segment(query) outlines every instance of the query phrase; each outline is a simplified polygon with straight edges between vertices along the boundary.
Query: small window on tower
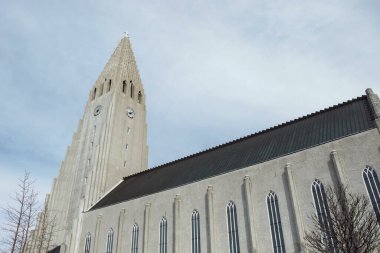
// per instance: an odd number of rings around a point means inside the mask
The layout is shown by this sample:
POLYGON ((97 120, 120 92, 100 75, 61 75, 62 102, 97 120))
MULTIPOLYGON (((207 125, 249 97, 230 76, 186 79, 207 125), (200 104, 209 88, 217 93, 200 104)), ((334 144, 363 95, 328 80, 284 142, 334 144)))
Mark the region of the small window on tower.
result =
POLYGON ((111 90, 112 82, 113 81, 109 80, 107 92, 109 92, 111 90))
POLYGON ((128 144, 126 144, 125 149, 128 149, 128 144))
POLYGON ((130 81, 131 86, 130 87, 130 97, 133 98, 134 98, 134 85, 132 81, 130 81))
POLYGON ((124 82, 123 80, 122 91, 125 95, 126 91, 127 85, 125 80, 124 82))
POLYGON ((97 90, 96 87, 93 92, 92 100, 94 100, 96 98, 96 94, 97 90))
POLYGON ((138 103, 140 103, 141 105, 142 99, 142 94, 140 90, 138 93, 138 103))

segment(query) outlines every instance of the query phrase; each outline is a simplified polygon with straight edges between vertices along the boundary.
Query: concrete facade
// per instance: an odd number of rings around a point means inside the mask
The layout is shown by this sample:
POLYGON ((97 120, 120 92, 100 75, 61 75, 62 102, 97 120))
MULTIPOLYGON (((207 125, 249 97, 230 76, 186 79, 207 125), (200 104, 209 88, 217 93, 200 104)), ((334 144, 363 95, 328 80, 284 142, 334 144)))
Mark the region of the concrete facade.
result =
MULTIPOLYGON (((377 127, 250 166, 238 169, 179 186, 99 208, 93 208, 96 203, 108 196, 110 191, 119 185, 123 178, 138 176, 133 174, 147 170, 147 160, 148 156, 145 95, 128 36, 121 41, 93 87, 90 93, 83 117, 79 124, 60 170, 59 175, 54 181, 48 202, 49 210, 57 216, 57 227, 52 247, 60 246, 60 252, 70 253, 75 252, 95 253, 106 252, 160 252, 160 222, 164 217, 167 222, 167 252, 180 253, 192 253, 192 214, 194 210, 199 211, 200 252, 222 253, 230 252, 227 215, 226 208, 231 201, 235 204, 237 217, 238 241, 241 252, 273 252, 271 232, 268 215, 267 196, 272 191, 277 195, 286 252, 306 252, 303 237, 310 225, 308 218, 314 211, 311 184, 317 178, 326 186, 335 186, 341 183, 350 187, 350 191, 367 194, 362 177, 362 170, 368 165, 380 172, 380 104, 378 96, 369 88, 366 93, 377 127), (133 226, 138 226, 138 240, 132 236, 133 226), (107 246, 110 230, 113 234, 112 243, 107 246), (91 239, 86 245, 86 237, 91 239), (132 250, 132 246, 137 247, 137 251, 132 250)), ((32 245, 29 252, 36 252, 32 245)), ((38 226, 32 237, 38 233, 38 226)))
MULTIPOLYGON (((278 197, 281 218, 286 252, 304 252, 303 236, 309 225, 308 216, 315 213, 311 191, 311 185, 314 179, 319 179, 325 186, 338 184, 339 178, 339 170, 345 173, 352 191, 365 194, 366 192, 361 174, 366 165, 370 165, 375 168, 380 168, 380 158, 379 154, 380 138, 377 128, 373 130, 328 143, 290 155, 236 171, 140 198, 85 213, 80 248, 84 248, 84 238, 87 233, 95 234, 96 220, 101 217, 100 234, 92 239, 98 244, 91 252, 101 252, 105 250, 106 244, 106 232, 111 228, 118 232, 113 237, 123 239, 117 243, 120 250, 114 252, 126 252, 130 251, 132 226, 136 223, 143 229, 144 223, 144 208, 148 203, 150 207, 149 225, 147 235, 150 240, 139 240, 139 247, 139 252, 158 252, 159 232, 159 222, 164 215, 168 221, 168 252, 191 253, 191 214, 195 208, 200 213, 201 235, 201 252, 216 252, 225 253, 229 252, 226 212, 227 205, 231 199, 237 206, 240 252, 273 252, 266 200, 269 191, 274 191, 278 197), (125 210, 124 226, 119 230, 118 222, 121 210, 125 210), (174 207, 177 197, 181 202, 179 210, 180 215, 176 216, 174 207), (338 155, 341 169, 336 168, 334 161, 338 155), (174 223, 180 224, 176 234, 174 223), (140 251, 143 247, 148 251, 140 251), (211 191, 212 199, 208 198, 211 191)), ((140 230, 142 237, 144 231, 140 230)))
MULTIPOLYGON (((81 230, 82 220, 82 213, 90 207, 124 177, 134 174, 147 169, 147 133, 146 118, 145 95, 131 47, 129 39, 126 35, 120 42, 90 92, 83 116, 72 139, 72 143, 68 148, 58 176, 54 180, 51 191, 48 211, 57 218, 56 232, 53 239, 52 246, 65 244, 69 252, 77 251, 77 237, 81 230)), ((32 253, 36 249, 31 249, 32 253)))

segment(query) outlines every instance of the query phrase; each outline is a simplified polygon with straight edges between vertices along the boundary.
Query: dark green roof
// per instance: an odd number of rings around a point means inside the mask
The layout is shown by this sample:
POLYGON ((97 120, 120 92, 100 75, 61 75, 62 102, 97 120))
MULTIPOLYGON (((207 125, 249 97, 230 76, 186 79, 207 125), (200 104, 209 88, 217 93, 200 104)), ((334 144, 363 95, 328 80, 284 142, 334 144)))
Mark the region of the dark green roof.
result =
POLYGON ((123 181, 90 209, 95 209, 111 205, 187 184, 257 164, 306 149, 368 130, 375 127, 373 116, 366 95, 352 100, 268 129, 242 138, 207 150, 151 169, 125 178, 123 181))

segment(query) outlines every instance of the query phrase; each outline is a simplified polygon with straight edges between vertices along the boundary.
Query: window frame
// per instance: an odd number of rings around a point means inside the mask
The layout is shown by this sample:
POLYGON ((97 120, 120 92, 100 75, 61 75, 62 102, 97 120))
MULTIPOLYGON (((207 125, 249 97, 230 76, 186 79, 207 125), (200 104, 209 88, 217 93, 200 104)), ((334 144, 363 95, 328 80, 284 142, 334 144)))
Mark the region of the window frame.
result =
POLYGON ((106 251, 104 252, 108 253, 112 253, 113 247, 113 234, 114 236, 113 230, 114 229, 110 228, 107 233, 106 251))
POLYGON ((138 243, 139 231, 139 227, 137 223, 134 223, 134 224, 132 228, 131 247, 131 253, 137 253, 138 251, 138 243))
POLYGON ((321 241, 322 240, 328 240, 330 247, 332 247, 334 253, 337 253, 338 251, 336 247, 336 241, 331 226, 330 219, 330 214, 325 191, 323 183, 318 179, 316 179, 312 182, 311 187, 311 191, 315 210, 319 223, 319 224, 323 224, 324 228, 321 229, 329 232, 328 233, 327 235, 322 235, 321 241), (318 200, 318 203, 316 203, 316 200, 318 200), (316 189, 315 191, 312 189, 316 189), (319 194, 316 193, 318 192, 319 194))
POLYGON ((163 216, 160 222, 159 239, 159 253, 167 253, 167 220, 165 216, 163 216))
POLYGON ((366 167, 362 172, 362 176, 363 182, 365 187, 372 206, 376 216, 378 224, 380 224, 380 184, 376 171, 372 166, 366 165, 366 167))
POLYGON ((227 215, 227 228, 229 240, 229 252, 232 253, 240 253, 239 236, 238 231, 238 227, 237 216, 236 207, 235 203, 231 200, 227 205, 226 211, 227 215))
POLYGON ((192 247, 192 253, 200 253, 201 251, 200 242, 201 244, 200 231, 200 216, 198 210, 194 209, 194 210, 192 213, 191 219, 192 227, 192 243, 191 241, 192 247))
POLYGON ((272 248, 274 253, 284 253, 286 252, 282 226, 280 211, 279 207, 277 194, 273 191, 271 190, 266 197, 267 208, 268 218, 271 234, 272 242, 272 248))
POLYGON ((84 252, 85 253, 90 253, 91 245, 91 234, 89 231, 86 235, 85 239, 84 252))

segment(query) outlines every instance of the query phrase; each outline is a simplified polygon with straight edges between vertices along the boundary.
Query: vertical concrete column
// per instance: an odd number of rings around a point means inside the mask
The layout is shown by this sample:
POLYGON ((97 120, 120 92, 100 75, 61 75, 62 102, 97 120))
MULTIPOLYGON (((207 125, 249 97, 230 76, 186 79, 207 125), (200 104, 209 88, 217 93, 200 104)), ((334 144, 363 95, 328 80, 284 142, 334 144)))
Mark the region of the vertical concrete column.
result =
POLYGON ((63 244, 61 244, 60 251, 60 253, 68 253, 66 250, 66 246, 63 242, 63 244))
POLYGON ((52 211, 54 206, 55 206, 56 198, 56 190, 57 178, 54 178, 52 187, 51 192, 51 200, 49 204, 49 208, 47 208, 51 211, 52 211))
MULTIPOLYGON (((91 159, 91 165, 93 173, 93 178, 94 176, 93 182, 95 182, 91 185, 91 189, 90 189, 92 196, 91 201, 94 205, 97 202, 98 198, 100 183, 99 184, 100 178, 100 163, 99 165, 100 159, 100 149, 99 145, 96 145, 95 150, 95 155, 93 161, 91 159)), ((103 138, 104 134, 104 132, 102 135, 103 138)))
POLYGON ((335 171, 337 176, 338 182, 341 185, 348 187, 348 183, 349 183, 346 176, 343 166, 342 166, 340 161, 339 156, 336 150, 333 150, 331 153, 331 158, 333 162, 335 171))
POLYGON ((146 205, 145 203, 144 220, 144 230, 143 247, 143 253, 147 253, 148 252, 149 236, 149 231, 150 217, 151 207, 151 203, 147 203, 146 205))
POLYGON ((249 238, 251 242, 251 251, 249 252, 257 252, 257 243, 255 230, 254 221, 253 203, 252 198, 252 188, 251 181, 250 177, 246 175, 243 180, 244 184, 244 188, 246 199, 246 205, 248 210, 249 226, 249 230, 250 236, 249 238))
POLYGON ((99 246, 98 246, 99 244, 100 230, 102 218, 102 215, 98 215, 96 221, 95 233, 94 240, 94 253, 101 252, 101 250, 98 250, 99 246))
POLYGON ((30 233, 30 234, 27 246, 27 250, 26 252, 30 253, 34 253, 34 249, 33 245, 34 245, 36 239, 35 234, 35 230, 31 230, 30 233))
POLYGON ((181 195, 177 194, 174 200, 174 233, 173 240, 174 246, 173 244, 174 252, 176 253, 180 253, 181 250, 180 245, 180 233, 181 235, 180 226, 180 215, 181 201, 180 196, 181 195))
MULTIPOLYGON (((36 247, 38 235, 38 228, 36 227, 35 230, 34 230, 32 235, 34 236, 32 236, 31 247, 30 245, 31 249, 30 252, 33 253, 37 252, 36 251, 36 247)), ((37 216, 37 221, 36 226, 37 226, 38 226, 39 220, 37 216)))
POLYGON ((72 235, 73 234, 70 233, 66 234, 65 240, 65 244, 67 248, 67 252, 69 253, 73 252, 70 250, 71 248, 72 235))
POLYGON ((124 233, 123 235, 125 219, 126 214, 126 210, 124 208, 120 210, 119 218, 118 222, 117 235, 118 235, 116 243, 116 252, 124 252, 122 246, 123 246, 122 242, 125 241, 124 238, 124 233))
POLYGON ((93 183, 94 178, 93 174, 93 170, 92 169, 89 173, 88 172, 89 176, 87 180, 86 191, 85 197, 86 199, 86 210, 88 210, 91 206, 93 202, 92 201, 92 194, 93 194, 91 190, 92 190, 92 186, 94 182, 93 183))
POLYGON ((42 221, 41 222, 42 213, 40 213, 42 212, 38 213, 37 218, 36 227, 34 233, 35 239, 33 243, 32 250, 32 252, 36 252, 38 248, 38 240, 40 236, 42 221))
POLYGON ((83 210, 78 213, 77 224, 76 229, 72 231, 74 231, 74 251, 72 252, 79 252, 79 247, 82 240, 81 241, 82 232, 83 218, 84 214, 83 214, 85 202, 84 198, 81 198, 80 201, 80 209, 83 210))
POLYGON ((380 100, 377 94, 372 91, 373 90, 369 88, 367 89, 366 90, 366 95, 375 118, 375 123, 378 129, 378 130, 380 134, 380 100))
POLYGON ((208 218, 208 224, 210 243, 210 249, 209 247, 210 253, 216 253, 215 237, 214 214, 213 195, 213 186, 211 185, 209 185, 207 189, 207 200, 208 210, 207 208, 208 214, 207 212, 208 218))
POLYGON ((293 213, 294 218, 296 226, 298 241, 299 243, 298 248, 299 252, 306 252, 304 240, 304 227, 301 214, 298 200, 297 195, 296 185, 294 179, 293 171, 290 163, 287 163, 285 167, 287 181, 289 189, 292 207, 293 213))

